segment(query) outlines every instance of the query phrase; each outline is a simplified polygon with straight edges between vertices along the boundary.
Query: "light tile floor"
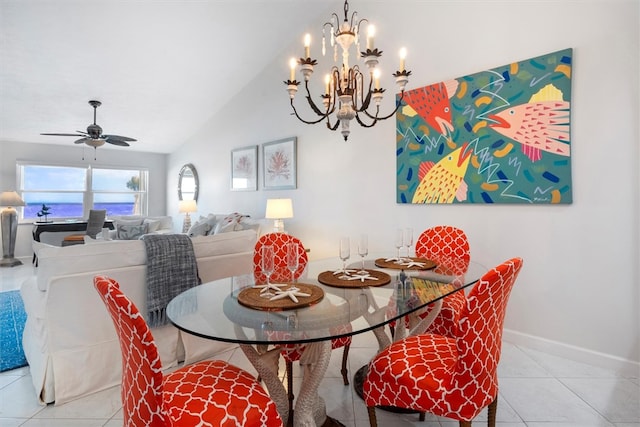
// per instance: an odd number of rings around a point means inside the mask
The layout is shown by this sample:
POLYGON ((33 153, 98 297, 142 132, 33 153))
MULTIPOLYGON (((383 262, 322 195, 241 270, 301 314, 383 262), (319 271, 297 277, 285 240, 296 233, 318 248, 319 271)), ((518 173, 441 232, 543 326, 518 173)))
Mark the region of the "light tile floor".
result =
MULTIPOLYGON (((640 427, 640 379, 636 377, 622 377, 613 372, 504 342, 499 370, 500 392, 497 417, 497 427, 640 427)), ((118 386, 60 406, 38 404, 29 374, 29 368, 25 367, 0 374, 0 427, 121 427, 123 419, 118 386)), ((328 414, 350 427, 364 427, 369 425, 365 406, 350 386, 343 386, 340 374, 341 349, 332 353, 331 363, 319 391, 325 400, 328 414)), ((426 422, 419 422, 416 415, 400 415, 377 410, 379 426, 456 427, 458 422, 427 415, 426 422)), ((376 350, 375 339, 367 334, 355 336, 349 356, 350 376, 374 355, 376 350)), ((23 279, 33 273, 33 267, 26 265, 22 267, 0 269, 0 291, 18 289, 23 279)), ((220 357, 254 373, 255 371, 240 350, 236 349, 225 353, 220 357)), ((482 412, 473 425, 486 425, 486 413, 482 412)), ((299 386, 299 372, 296 368, 298 379, 294 382, 299 386)))

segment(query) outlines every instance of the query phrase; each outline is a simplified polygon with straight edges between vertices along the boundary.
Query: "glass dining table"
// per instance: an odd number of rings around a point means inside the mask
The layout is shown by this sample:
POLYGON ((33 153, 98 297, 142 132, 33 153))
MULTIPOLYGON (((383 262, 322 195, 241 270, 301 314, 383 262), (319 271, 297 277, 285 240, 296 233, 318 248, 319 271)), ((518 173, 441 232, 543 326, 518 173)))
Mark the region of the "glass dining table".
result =
MULTIPOLYGON (((318 387, 324 376, 330 359, 332 339, 372 332, 382 350, 393 341, 409 334, 422 333, 437 314, 443 297, 471 286, 487 271, 486 267, 474 261, 451 260, 425 269, 413 265, 408 268, 380 257, 364 261, 365 270, 379 277, 378 283, 364 278, 347 281, 331 279, 341 274, 335 272, 340 266, 338 259, 323 259, 309 262, 304 274, 296 281, 301 289, 313 289, 314 300, 311 304, 287 308, 257 307, 247 302, 245 295, 257 292, 253 272, 238 276, 225 278, 202 284, 181 293, 168 304, 166 313, 171 323, 181 330, 202 338, 238 344, 261 377, 285 422, 289 416, 287 392, 278 375, 278 362, 282 345, 300 345, 305 347, 300 360, 304 378, 295 403, 293 426, 343 425, 327 416, 324 401, 318 394, 318 387), (408 319, 406 329, 396 322, 395 337, 384 326, 403 318, 408 319), (433 307, 427 316, 419 316, 428 306, 433 307)), ((359 262, 350 266, 354 272, 362 268, 359 262)))

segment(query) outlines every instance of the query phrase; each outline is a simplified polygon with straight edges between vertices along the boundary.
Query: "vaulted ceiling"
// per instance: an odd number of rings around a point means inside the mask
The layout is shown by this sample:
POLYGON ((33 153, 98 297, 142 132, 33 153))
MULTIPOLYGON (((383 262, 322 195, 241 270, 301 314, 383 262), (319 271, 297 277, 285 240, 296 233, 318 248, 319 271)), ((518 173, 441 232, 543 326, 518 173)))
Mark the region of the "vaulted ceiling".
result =
POLYGON ((320 13, 330 9, 340 9, 340 2, 313 0, 170 0, 162 1, 140 0, 133 1, 115 0, 1 0, 0 5, 0 143, 31 143, 74 144, 74 137, 40 136, 41 132, 68 133, 83 131, 93 122, 93 109, 88 103, 92 98, 103 102, 97 111, 97 121, 105 133, 135 137, 132 150, 167 153, 173 151, 204 124, 246 83, 289 46, 305 29, 306 22, 297 17, 301 10, 311 23, 320 13))

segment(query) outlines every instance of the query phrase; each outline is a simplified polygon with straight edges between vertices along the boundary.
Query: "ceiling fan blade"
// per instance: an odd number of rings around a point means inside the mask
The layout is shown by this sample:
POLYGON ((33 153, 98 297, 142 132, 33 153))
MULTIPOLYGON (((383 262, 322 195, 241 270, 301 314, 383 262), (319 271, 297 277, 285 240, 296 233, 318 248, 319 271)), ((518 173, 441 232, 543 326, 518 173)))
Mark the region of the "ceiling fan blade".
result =
POLYGON ((79 134, 63 133, 42 133, 39 135, 52 136, 84 136, 83 134, 79 134))
POLYGON ((136 139, 124 136, 114 135, 102 135, 103 138, 115 140, 126 141, 132 142, 133 141, 137 141, 136 139))
POLYGON ((117 139, 115 139, 105 138, 106 142, 114 145, 123 146, 130 146, 130 144, 124 141, 117 139))
POLYGON ((73 142, 76 144, 80 144, 85 143, 89 140, 91 139, 89 138, 83 138, 79 139, 73 142))

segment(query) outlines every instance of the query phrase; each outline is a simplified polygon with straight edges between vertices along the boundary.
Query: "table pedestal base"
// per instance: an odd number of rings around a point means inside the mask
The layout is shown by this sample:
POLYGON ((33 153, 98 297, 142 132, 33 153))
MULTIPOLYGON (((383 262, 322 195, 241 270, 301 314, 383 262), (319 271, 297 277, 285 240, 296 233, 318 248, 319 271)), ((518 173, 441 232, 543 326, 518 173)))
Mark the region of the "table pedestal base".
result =
MULTIPOLYGON (((363 365, 354 375, 353 384, 354 390, 359 397, 364 400, 363 389, 363 385, 368 369, 368 365, 363 365)), ((384 410, 389 412, 411 414, 416 414, 420 413, 419 411, 391 406, 376 406, 376 409, 384 410)))
MULTIPOLYGON (((331 342, 326 340, 307 344, 299 362, 303 371, 303 382, 299 392, 295 407, 296 417, 289 413, 288 398, 285 388, 278 376, 278 359, 281 351, 279 347, 275 347, 270 350, 265 350, 263 346, 258 346, 260 351, 248 344, 240 344, 241 349, 258 372, 264 383, 282 418, 295 427, 341 426, 341 424, 326 415, 325 401, 318 394, 318 387, 323 378, 329 363, 331 348, 331 342)), ((238 326, 237 331, 238 336, 243 336, 243 331, 238 326)))
MULTIPOLYGON (((339 421, 328 416, 327 416, 325 421, 323 425, 320 427, 347 427, 339 421)), ((292 411, 290 414, 288 421, 286 424, 286 427, 294 427, 294 425, 293 418, 294 420, 293 413, 296 411, 292 411)))

